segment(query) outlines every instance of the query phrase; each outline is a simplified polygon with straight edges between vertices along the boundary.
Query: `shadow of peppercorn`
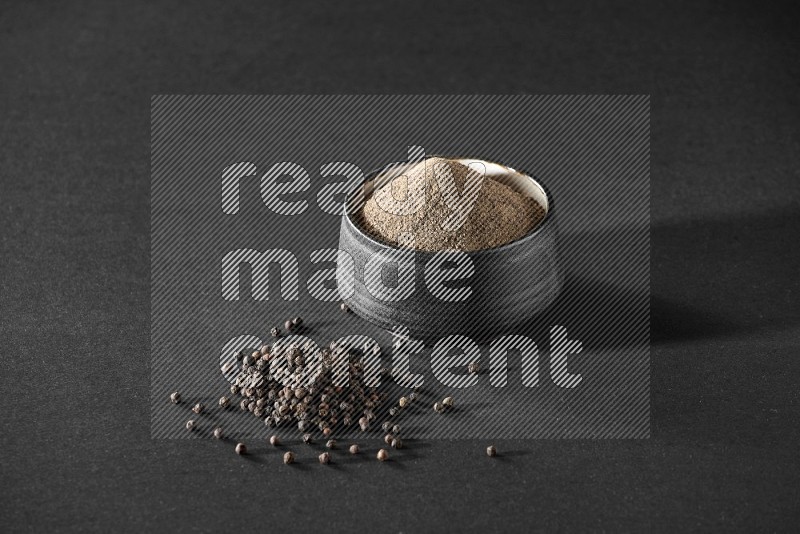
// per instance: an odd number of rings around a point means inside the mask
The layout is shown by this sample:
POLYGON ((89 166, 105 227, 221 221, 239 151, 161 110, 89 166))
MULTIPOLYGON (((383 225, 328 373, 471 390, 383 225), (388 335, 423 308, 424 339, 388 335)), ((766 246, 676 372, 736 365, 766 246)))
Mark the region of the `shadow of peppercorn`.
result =
POLYGON ((448 409, 447 412, 448 417, 452 419, 459 419, 469 415, 476 410, 485 409, 493 406, 493 403, 487 402, 468 402, 466 403, 462 403, 448 409))
POLYGON ((402 459, 398 459, 393 457, 393 453, 397 453, 398 452, 393 450, 390 454, 389 458, 388 458, 382 462, 377 462, 383 464, 387 466, 392 469, 403 470, 407 469, 407 466, 403 464, 402 459))
POLYGON ((339 460, 334 457, 332 457, 329 463, 325 465, 320 464, 320 468, 326 468, 335 471, 342 472, 345 470, 344 465, 341 464, 339 460))
MULTIPOLYGON (((311 468, 310 464, 311 460, 301 455, 300 456, 296 455, 294 461, 290 464, 284 464, 282 458, 277 459, 284 467, 288 469, 292 469, 302 471, 309 471, 311 468)), ((316 461, 316 455, 313 460, 316 461)), ((271 464, 274 462, 268 462, 271 464)))
POLYGON ((426 457, 420 447, 416 446, 410 446, 406 445, 403 449, 398 450, 392 449, 390 454, 394 457, 390 457, 389 460, 395 460, 400 463, 414 461, 426 457))
POLYGON ((506 451, 501 452, 499 450, 494 458, 495 459, 501 461, 509 461, 516 457, 526 456, 532 454, 533 451, 529 450, 519 449, 514 450, 506 451))

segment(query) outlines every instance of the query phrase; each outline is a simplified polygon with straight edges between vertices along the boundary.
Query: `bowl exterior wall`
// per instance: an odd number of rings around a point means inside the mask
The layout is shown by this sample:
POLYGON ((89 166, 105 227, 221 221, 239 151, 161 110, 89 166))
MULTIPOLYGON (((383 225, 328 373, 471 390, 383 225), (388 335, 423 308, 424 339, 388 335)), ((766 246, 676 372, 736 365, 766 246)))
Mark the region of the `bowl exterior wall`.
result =
MULTIPOLYGON (((425 278, 425 268, 434 253, 407 250, 405 254, 413 254, 414 274, 414 290, 405 299, 387 302, 374 296, 364 283, 364 269, 368 259, 374 255, 386 255, 397 254, 397 249, 378 242, 365 234, 349 216, 342 217, 339 248, 351 256, 355 265, 353 295, 344 300, 354 312, 368 321, 386 329, 402 326, 407 327, 413 337, 429 342, 454 334, 469 336, 476 341, 489 339, 508 332, 514 326, 528 322, 545 309, 557 298, 562 286, 562 276, 559 266, 555 213, 551 212, 534 232, 510 244, 493 249, 465 253, 473 260, 475 274, 461 282, 453 282, 453 287, 470 286, 472 293, 465 301, 450 302, 439 299, 429 291, 425 278)), ((337 281, 341 286, 344 272, 337 271, 337 281)))

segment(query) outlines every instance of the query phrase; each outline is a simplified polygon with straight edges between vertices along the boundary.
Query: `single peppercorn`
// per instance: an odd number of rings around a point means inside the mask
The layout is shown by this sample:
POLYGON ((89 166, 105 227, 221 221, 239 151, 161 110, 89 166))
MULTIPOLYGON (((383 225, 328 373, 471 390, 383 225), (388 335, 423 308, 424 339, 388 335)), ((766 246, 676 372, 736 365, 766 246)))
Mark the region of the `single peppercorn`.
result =
POLYGON ((307 433, 303 435, 302 439, 305 444, 311 444, 313 440, 311 434, 307 433))
POLYGON ((480 366, 478 362, 473 362, 468 365, 468 372, 471 374, 478 374, 480 370, 480 366))
POLYGON ((284 463, 288 465, 293 463, 295 458, 293 453, 290 451, 288 451, 284 454, 283 459, 284 463))
POLYGON ((190 431, 192 431, 195 429, 196 425, 195 421, 193 420, 188 420, 186 423, 186 429, 190 431))
POLYGON ((232 384, 230 388, 230 391, 232 395, 236 395, 240 393, 240 388, 238 385, 232 384))
POLYGON ((325 426, 322 432, 324 437, 326 437, 326 438, 330 436, 332 432, 331 428, 329 426, 325 426))
POLYGON ((334 439, 332 439, 327 441, 326 446, 329 449, 335 449, 337 445, 337 441, 334 439))
POLYGON ((292 321, 295 327, 300 327, 303 323, 303 319, 299 316, 296 316, 292 321))
POLYGON ((181 400, 181 396, 179 392, 175 391, 170 395, 170 399, 173 404, 179 404, 181 400))
POLYGON ((221 427, 217 427, 213 432, 213 434, 214 438, 218 439, 222 439, 223 435, 223 432, 221 427))
POLYGON ((444 410, 444 406, 442 403, 438 402, 435 402, 433 406, 434 411, 438 413, 442 413, 444 410))
POLYGON ((222 396, 219 400, 219 406, 223 408, 228 408, 230 404, 230 399, 226 396, 222 396))
POLYGON ((391 429, 391 433, 396 435, 400 433, 401 429, 402 428, 398 425, 394 425, 391 429))
POLYGON ((328 452, 324 452, 319 455, 319 462, 324 465, 330 463, 330 455, 328 452))
POLYGON ((351 444, 349 448, 349 450, 350 454, 354 455, 359 454, 360 450, 358 444, 351 444))
POLYGON ((394 436, 390 433, 388 434, 386 434, 384 438, 384 442, 387 444, 391 444, 391 443, 394 438, 394 436))
POLYGON ((445 397, 442 401, 442 405, 446 408, 453 408, 454 406, 454 401, 453 397, 445 397))
POLYGON ((348 313, 350 310, 349 306, 344 302, 343 301, 340 305, 340 308, 342 312, 348 313))
POLYGON ((243 399, 240 403, 240 409, 243 411, 247 411, 249 402, 248 399, 243 399))
POLYGON ((391 447, 395 449, 399 449, 403 448, 403 443, 401 439, 396 437, 391 442, 391 447))
POLYGON ((273 435, 269 438, 269 443, 272 445, 276 447, 280 445, 280 441, 278 437, 279 436, 273 435))
POLYGON ((405 397, 401 397, 398 402, 399 407, 404 408, 408 406, 409 402, 408 398, 404 396, 405 397))
POLYGON ((389 411, 390 416, 395 417, 399 412, 399 408, 397 407, 391 407, 389 411))
POLYGON ((284 324, 284 326, 287 332, 291 332, 293 331, 295 326, 292 320, 286 320, 284 324))
POLYGON ((385 421, 382 425, 382 427, 381 427, 383 431, 388 433, 392 426, 392 423, 389 421, 385 421))
POLYGON ((497 453, 495 446, 491 445, 487 447, 486 452, 489 457, 495 457, 497 453))
POLYGON ((243 443, 237 443, 235 450, 236 454, 240 455, 244 455, 247 453, 247 449, 245 444, 243 443))
POLYGON ((278 338, 280 335, 280 329, 276 327, 273 327, 270 331, 271 336, 274 338, 278 338))
POLYGON ((383 462, 387 461, 389 457, 388 452, 384 449, 380 449, 377 454, 377 459, 382 462, 383 462))
POLYGON ((204 409, 204 405, 201 403, 197 403, 192 409, 193 412, 197 414, 201 414, 202 413, 204 409))

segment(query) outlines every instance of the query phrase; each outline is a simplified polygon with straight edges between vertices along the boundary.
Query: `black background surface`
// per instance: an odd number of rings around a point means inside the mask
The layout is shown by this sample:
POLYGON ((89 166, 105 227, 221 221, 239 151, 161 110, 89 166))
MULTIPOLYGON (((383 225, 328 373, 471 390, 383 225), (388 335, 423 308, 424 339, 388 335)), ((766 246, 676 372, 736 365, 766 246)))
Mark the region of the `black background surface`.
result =
POLYGON ((602 8, 573 3, 435 5, 425 2, 291 4, 287 2, 109 3, 4 2, 0 8, 0 160, 2 164, 0 267, 3 425, 0 437, 0 517, 5 530, 203 530, 244 529, 401 531, 573 529, 592 530, 693 529, 792 530, 798 519, 798 393, 800 184, 797 19, 790 4, 652 5, 614 3, 602 8), (394 463, 343 460, 329 470, 308 463, 286 468, 263 444, 249 460, 212 441, 152 441, 149 436, 149 102, 155 93, 351 93, 627 93, 652 95, 652 302, 651 439, 638 441, 537 441, 497 443, 504 455, 492 461, 484 456, 485 443, 467 441, 419 443, 394 463))

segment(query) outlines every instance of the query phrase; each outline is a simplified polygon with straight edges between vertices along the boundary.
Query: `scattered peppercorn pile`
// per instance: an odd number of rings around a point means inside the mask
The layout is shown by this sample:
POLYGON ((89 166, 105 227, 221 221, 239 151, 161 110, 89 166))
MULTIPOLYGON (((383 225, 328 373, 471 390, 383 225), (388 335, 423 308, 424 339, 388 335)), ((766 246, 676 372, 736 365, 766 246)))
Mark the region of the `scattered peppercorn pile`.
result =
MULTIPOLYGON (((318 431, 324 438, 328 449, 337 449, 337 441, 331 438, 336 430, 357 424, 363 432, 368 432, 377 416, 378 409, 386 404, 388 394, 366 384, 366 369, 361 356, 334 343, 320 350, 312 342, 302 345, 280 343, 281 330, 275 326, 270 332, 276 343, 264 345, 258 350, 246 355, 243 350, 236 355, 237 372, 229 391, 219 398, 218 407, 223 410, 235 405, 242 412, 263 420, 266 426, 271 428, 296 426, 303 442, 309 445, 318 431), (304 372, 312 360, 321 362, 311 385, 304 385, 304 372), (337 369, 349 369, 348 386, 334 386, 334 374, 337 369), (272 365, 279 358, 285 359, 280 365, 272 365)), ((400 435, 401 426, 388 419, 380 427, 384 434, 384 442, 395 450, 405 447, 400 435)), ((388 410, 389 417, 394 417, 419 399, 417 390, 401 397, 388 410)), ((454 398, 447 397, 433 405, 434 412, 443 413, 454 406, 454 398)), ((303 322, 300 316, 285 322, 287 332, 294 332, 302 327, 303 322)), ((285 464, 291 464, 296 460, 293 451, 286 451, 283 458, 285 464)), ((192 407, 192 413, 201 416, 206 408, 201 402, 192 407)), ((186 429, 193 432, 198 430, 197 420, 191 418, 186 424, 186 429)), ((235 452, 240 455, 248 454, 245 443, 236 443, 235 452)), ((169 396, 173 405, 182 402, 182 395, 177 391, 169 396)), ((379 461, 389 460, 388 450, 380 449, 376 456, 379 461)), ((331 463, 330 453, 321 453, 318 458, 321 464, 331 463)), ((224 439, 223 429, 217 426, 212 433, 213 438, 224 439)), ((360 454, 360 445, 353 443, 347 448, 352 455, 360 454)), ((273 435, 267 441, 277 448, 281 443, 277 436, 273 435)), ((478 373, 478 367, 477 363, 469 365, 469 372, 478 373)), ((374 345, 363 348, 379 353, 380 347, 374 345)), ((496 454, 492 445, 487 451, 490 457, 496 454)), ((230 363, 223 371, 231 372, 230 363)), ((349 311, 343 303, 341 309, 345 312, 349 311)))
POLYGON ((260 350, 248 355, 241 353, 237 357, 241 364, 241 369, 230 388, 230 396, 221 397, 219 403, 224 409, 235 399, 240 409, 264 421, 267 426, 272 427, 295 424, 301 433, 317 428, 326 438, 338 424, 349 426, 356 422, 365 430, 374 416, 375 410, 385 399, 386 395, 377 393, 376 388, 365 386, 364 367, 359 356, 338 347, 333 343, 328 347, 321 349, 321 354, 311 354, 312 346, 284 345, 276 344, 262 346, 260 350), (321 357, 321 370, 312 384, 307 386, 302 385, 307 360, 313 356, 321 357), (334 370, 343 367, 350 370, 348 387, 333 386, 334 370), (270 365, 275 358, 284 358, 286 363, 278 372, 288 373, 288 379, 274 375, 270 365), (281 386, 288 381, 291 386, 281 386))

